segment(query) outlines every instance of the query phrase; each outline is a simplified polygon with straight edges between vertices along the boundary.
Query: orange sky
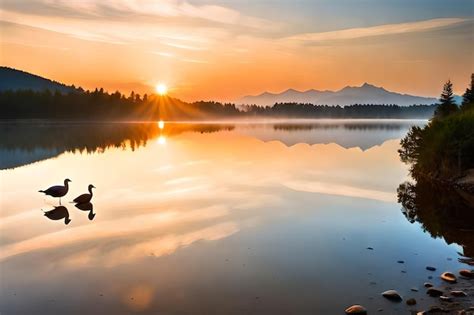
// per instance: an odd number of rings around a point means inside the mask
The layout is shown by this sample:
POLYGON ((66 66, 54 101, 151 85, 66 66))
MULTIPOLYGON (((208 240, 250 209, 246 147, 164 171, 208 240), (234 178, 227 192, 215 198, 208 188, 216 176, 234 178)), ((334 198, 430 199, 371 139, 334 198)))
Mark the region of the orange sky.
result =
POLYGON ((313 88, 335 90, 348 85, 360 85, 367 82, 395 91, 426 96, 437 96, 445 80, 452 79, 457 93, 462 94, 474 69, 473 30, 472 9, 472 3, 460 1, 457 7, 448 9, 428 5, 409 8, 378 7, 366 4, 364 13, 321 1, 315 4, 303 1, 297 6, 288 7, 289 2, 277 0, 272 7, 266 2, 254 6, 233 1, 204 4, 191 1, 170 0, 156 1, 137 0, 129 1, 121 0, 100 2, 96 0, 50 2, 45 0, 31 0, 18 2, 6 0, 0 9, 1 45, 1 64, 20 69, 62 82, 90 88, 103 87, 110 91, 119 90, 125 93, 135 90, 140 93, 153 92, 156 83, 166 83, 170 88, 170 94, 185 100, 211 99, 225 101, 235 101, 247 94, 258 94, 264 91, 277 92, 291 88, 302 90, 313 88), (462 3, 471 4, 471 10, 463 8, 462 3), (378 15, 378 20, 370 15, 372 9, 378 15), (294 11, 284 15, 286 7, 294 11), (313 13, 316 18, 307 17, 308 13, 313 13), (332 19, 325 22, 328 14, 332 19))

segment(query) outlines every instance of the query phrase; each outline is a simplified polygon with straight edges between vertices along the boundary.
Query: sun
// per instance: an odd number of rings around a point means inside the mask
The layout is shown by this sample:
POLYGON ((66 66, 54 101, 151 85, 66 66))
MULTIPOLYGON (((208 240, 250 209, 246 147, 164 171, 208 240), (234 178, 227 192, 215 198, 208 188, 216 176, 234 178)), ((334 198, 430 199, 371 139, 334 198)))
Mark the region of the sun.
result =
POLYGON ((155 88, 157 93, 160 95, 166 95, 168 91, 167 85, 159 83, 161 84, 157 84, 155 88))

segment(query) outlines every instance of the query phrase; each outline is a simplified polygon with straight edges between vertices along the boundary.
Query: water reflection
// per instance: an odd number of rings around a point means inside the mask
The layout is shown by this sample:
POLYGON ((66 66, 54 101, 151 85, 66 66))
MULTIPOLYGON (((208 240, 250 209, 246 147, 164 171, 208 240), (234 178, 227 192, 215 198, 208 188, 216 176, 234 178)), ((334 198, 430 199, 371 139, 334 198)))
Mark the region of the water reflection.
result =
POLYGON ((48 211, 44 211, 44 215, 51 220, 60 220, 64 219, 64 223, 67 225, 72 221, 69 217, 69 213, 68 209, 64 206, 56 206, 58 207, 54 207, 54 209, 48 211))
POLYGON ((272 123, 268 123, 264 125, 245 125, 241 131, 246 134, 253 136, 265 141, 277 140, 282 142, 289 146, 301 143, 315 144, 326 143, 336 143, 346 148, 350 148, 357 147, 366 150, 374 146, 379 145, 388 140, 401 138, 408 130, 411 126, 416 125, 422 126, 427 122, 423 120, 378 120, 356 119, 352 120, 336 119, 322 120, 307 120, 285 121, 272 123))
POLYGON ((93 210, 93 204, 90 202, 86 202, 88 203, 83 203, 77 204, 74 206, 80 210, 84 211, 88 211, 89 212, 88 217, 91 222, 95 217, 96 215, 93 210))
POLYGON ((0 123, 0 131, 9 137, 0 137, 0 169, 5 169, 17 167, 57 156, 65 152, 99 153, 112 148, 129 148, 133 151, 147 144, 150 139, 155 139, 160 144, 165 145, 168 138, 187 132, 209 133, 223 131, 234 131, 252 136, 264 141, 278 140, 288 145, 300 143, 316 144, 321 143, 336 143, 347 148, 358 147, 365 149, 381 144, 387 140, 400 138, 413 125, 422 125, 426 121, 414 120, 329 120, 310 121, 304 120, 297 122, 270 122, 246 123, 236 122, 220 123, 216 122, 206 123, 149 122, 129 122, 65 123, 50 122, 36 123, 0 123))
POLYGON ((230 130, 235 128, 231 125, 217 124, 169 124, 164 131, 164 122, 158 123, 119 123, 104 122, 92 123, 77 123, 71 122, 65 123, 49 122, 43 123, 0 123, 0 129, 1 133, 9 136, 0 138, 0 169, 5 169, 17 167, 57 156, 62 153, 77 151, 90 154, 90 153, 103 152, 108 149, 115 148, 129 148, 133 151, 140 147, 145 146, 149 140, 158 137, 160 142, 165 142, 166 137, 180 134, 184 132, 198 132, 202 133, 215 132, 221 130, 230 130))
POLYGON ((474 257, 474 196, 464 192, 455 190, 448 187, 421 179, 418 179, 416 184, 405 182, 400 185, 397 190, 399 203, 403 206, 402 211, 406 218, 412 223, 419 222, 424 230, 430 233, 433 238, 441 237, 445 239, 448 244, 455 243, 460 244, 463 249, 463 255, 469 257, 474 257))
MULTIPOLYGON (((117 146, 84 154, 76 150, 39 163, 0 171, 2 179, 0 205, 0 268, 2 275, 0 286, 0 312, 7 314, 38 314, 38 308, 49 314, 63 314, 74 308, 88 314, 129 314, 133 312, 173 314, 240 314, 244 313, 263 314, 293 313, 300 314, 337 314, 356 302, 367 306, 370 314, 382 307, 386 313, 401 314, 408 310, 404 304, 393 305, 379 297, 382 291, 393 287, 406 296, 414 285, 422 284, 430 274, 424 269, 429 264, 444 270, 458 270, 462 264, 454 258, 462 248, 456 244, 448 245, 441 239, 434 239, 402 218, 395 188, 406 179, 407 168, 398 158, 399 139, 385 141, 366 150, 356 147, 347 149, 329 137, 336 133, 325 133, 321 138, 331 144, 312 144, 313 138, 304 139, 292 146, 265 138, 286 139, 279 134, 302 136, 300 131, 275 130, 274 123, 250 125, 236 123, 216 130, 215 125, 186 127, 182 124, 164 124, 163 129, 154 121, 154 133, 140 149, 117 146), (69 209, 72 222, 66 229, 62 221, 46 223, 37 206, 47 201, 35 191, 45 178, 60 182, 66 172, 77 183, 93 183, 102 189, 91 204, 69 209), (166 138, 166 145, 159 144, 160 137, 166 138), (402 266, 396 262, 402 259, 408 263, 402 266)), ((84 185, 72 185, 67 201, 84 192, 84 185)), ((361 137, 358 131, 341 127, 332 130, 355 134, 354 141, 361 137)), ((419 308, 428 307, 431 301, 419 299, 419 308)), ((320 129, 311 132, 321 135, 320 129)))

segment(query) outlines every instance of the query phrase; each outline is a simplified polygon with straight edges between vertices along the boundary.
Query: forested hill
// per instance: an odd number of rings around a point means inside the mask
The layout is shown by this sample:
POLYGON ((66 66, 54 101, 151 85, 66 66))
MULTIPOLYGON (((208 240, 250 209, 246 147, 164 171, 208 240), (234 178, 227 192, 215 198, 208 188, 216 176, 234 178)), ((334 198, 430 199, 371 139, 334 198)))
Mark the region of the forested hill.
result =
POLYGON ((73 91, 74 87, 67 86, 61 83, 54 81, 27 72, 3 66, 0 69, 0 91, 4 91, 11 90, 15 91, 18 90, 27 90, 38 91, 49 90, 52 92, 58 91, 61 93, 67 93, 73 91))

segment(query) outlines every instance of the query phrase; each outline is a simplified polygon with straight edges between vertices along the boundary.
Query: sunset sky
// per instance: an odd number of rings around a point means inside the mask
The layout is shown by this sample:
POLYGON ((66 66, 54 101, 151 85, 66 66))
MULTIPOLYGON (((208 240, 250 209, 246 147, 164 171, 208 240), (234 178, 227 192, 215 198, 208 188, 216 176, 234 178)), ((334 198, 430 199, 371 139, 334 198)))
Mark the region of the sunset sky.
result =
POLYGON ((456 93, 463 94, 474 68, 474 0, 324 0, 304 1, 276 0, 252 1, 222 0, 218 1, 144 0, 2 0, 0 4, 1 64, 30 72, 68 84, 73 84, 88 88, 102 87, 110 91, 149 93, 160 83, 168 85, 171 95, 187 100, 211 99, 231 102, 249 94, 258 94, 264 91, 277 92, 291 88, 306 90, 310 88, 336 90, 348 85, 360 85, 367 82, 395 91, 426 96, 437 96, 445 80, 452 79, 456 93))

